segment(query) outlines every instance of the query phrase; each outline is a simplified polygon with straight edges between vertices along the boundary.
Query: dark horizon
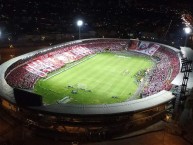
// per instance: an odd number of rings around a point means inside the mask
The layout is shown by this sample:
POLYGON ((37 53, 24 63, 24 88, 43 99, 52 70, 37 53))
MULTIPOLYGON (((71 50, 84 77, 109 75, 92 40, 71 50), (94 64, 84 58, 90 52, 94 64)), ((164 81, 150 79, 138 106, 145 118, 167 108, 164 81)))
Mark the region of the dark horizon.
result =
MULTIPOLYGON (((189 0, 181 1, 183 0, 174 0, 166 1, 168 0, 157 1, 151 0, 147 1, 139 0, 104 0, 106 1, 98 0, 79 0, 75 1, 67 0, 59 0, 55 1, 51 0, 19 0, 21 1, 13 0, 1 0, 0 3, 1 12, 0 19, 0 30, 1 34, 0 43, 16 43, 22 39, 23 41, 25 35, 32 35, 36 36, 41 35, 54 34, 67 35, 65 36, 61 36, 61 41, 78 39, 78 28, 75 22, 79 19, 84 20, 84 24, 81 28, 81 32, 86 36, 84 38, 102 37, 117 38, 134 38, 145 39, 154 38, 158 40, 167 41, 173 45, 172 42, 176 43, 179 45, 184 36, 183 30, 184 26, 182 19, 181 20, 182 14, 188 14, 192 15, 191 1, 189 0)), ((45 40, 46 40, 52 36, 47 36, 45 40)), ((55 37, 51 42, 56 41, 55 37)), ((40 40, 45 38, 36 39, 40 40)))

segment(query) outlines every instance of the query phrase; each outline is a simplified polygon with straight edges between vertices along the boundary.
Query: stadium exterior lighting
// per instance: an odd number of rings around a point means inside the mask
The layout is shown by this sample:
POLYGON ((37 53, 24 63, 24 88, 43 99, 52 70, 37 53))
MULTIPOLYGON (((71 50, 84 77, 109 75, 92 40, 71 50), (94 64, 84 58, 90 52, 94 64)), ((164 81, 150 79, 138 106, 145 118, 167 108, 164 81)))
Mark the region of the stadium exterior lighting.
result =
POLYGON ((184 30, 186 34, 190 34, 192 30, 191 29, 190 27, 186 27, 185 29, 184 27, 184 30))
POLYGON ((184 31, 186 34, 185 45, 184 45, 186 48, 188 36, 192 31, 190 27, 186 27, 185 26, 184 31))
POLYGON ((81 26, 83 25, 83 21, 82 20, 78 20, 77 23, 77 25, 79 29, 79 40, 81 38, 80 31, 81 26))

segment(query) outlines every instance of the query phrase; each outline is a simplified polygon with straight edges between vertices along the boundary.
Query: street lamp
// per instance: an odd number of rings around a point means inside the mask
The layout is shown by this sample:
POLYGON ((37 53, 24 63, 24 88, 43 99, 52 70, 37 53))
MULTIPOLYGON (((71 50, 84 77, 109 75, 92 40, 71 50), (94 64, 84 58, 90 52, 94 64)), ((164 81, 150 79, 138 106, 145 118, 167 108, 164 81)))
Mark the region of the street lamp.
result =
POLYGON ((184 30, 186 34, 185 45, 186 48, 188 36, 192 31, 190 27, 185 27, 184 30))
POLYGON ((83 21, 82 20, 78 20, 77 23, 77 25, 79 29, 79 40, 81 38, 80 33, 80 29, 83 24, 83 21))

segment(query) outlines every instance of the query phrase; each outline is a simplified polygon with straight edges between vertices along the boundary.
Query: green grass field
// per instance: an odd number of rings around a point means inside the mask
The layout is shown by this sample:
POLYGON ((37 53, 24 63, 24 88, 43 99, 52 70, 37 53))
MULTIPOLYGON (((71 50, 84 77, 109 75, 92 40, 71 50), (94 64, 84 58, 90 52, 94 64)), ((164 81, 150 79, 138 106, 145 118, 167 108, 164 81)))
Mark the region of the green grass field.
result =
POLYGON ((139 71, 151 68, 154 64, 151 59, 143 56, 129 55, 125 55, 110 53, 100 53, 93 57, 86 60, 81 63, 70 68, 46 80, 40 79, 36 84, 34 90, 36 93, 42 95, 44 103, 50 104, 58 102, 62 103, 81 104, 109 104, 121 102, 125 101, 131 97, 136 91, 138 87, 138 83, 136 81, 136 75, 139 71))

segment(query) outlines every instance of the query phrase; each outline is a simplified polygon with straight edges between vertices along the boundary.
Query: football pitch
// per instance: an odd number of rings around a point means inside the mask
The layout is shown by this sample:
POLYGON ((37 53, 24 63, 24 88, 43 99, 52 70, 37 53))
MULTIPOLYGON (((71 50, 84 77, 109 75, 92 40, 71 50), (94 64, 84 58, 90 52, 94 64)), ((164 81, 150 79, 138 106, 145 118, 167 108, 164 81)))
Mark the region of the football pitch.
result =
POLYGON ((58 103, 81 104, 109 104, 123 102, 127 100, 134 95, 138 88, 139 84, 136 80, 136 74, 142 70, 146 70, 150 68, 154 65, 153 61, 147 57, 135 55, 130 55, 110 53, 101 53, 89 58, 88 56, 82 60, 79 60, 79 64, 75 64, 67 69, 66 70, 67 66, 49 75, 49 79, 41 79, 37 81, 34 90, 37 94, 43 95, 43 102, 47 104, 58 103))

